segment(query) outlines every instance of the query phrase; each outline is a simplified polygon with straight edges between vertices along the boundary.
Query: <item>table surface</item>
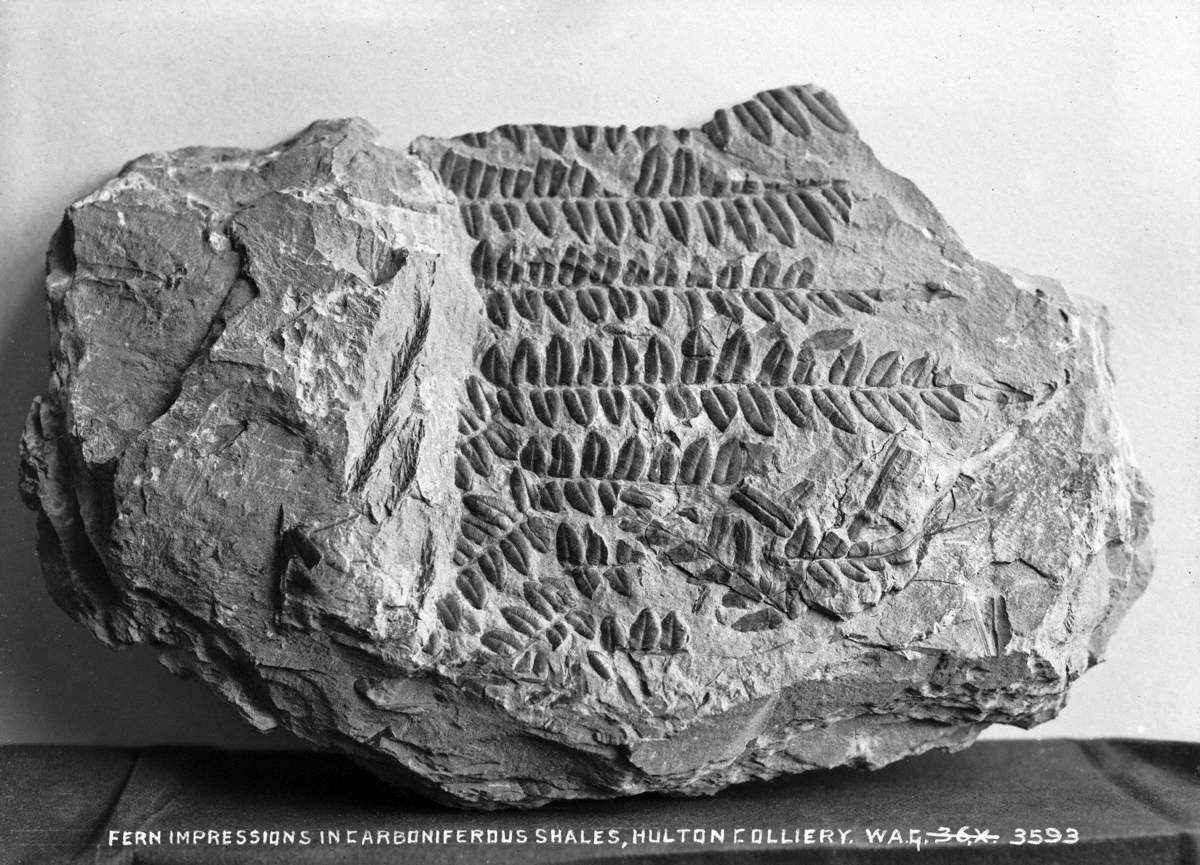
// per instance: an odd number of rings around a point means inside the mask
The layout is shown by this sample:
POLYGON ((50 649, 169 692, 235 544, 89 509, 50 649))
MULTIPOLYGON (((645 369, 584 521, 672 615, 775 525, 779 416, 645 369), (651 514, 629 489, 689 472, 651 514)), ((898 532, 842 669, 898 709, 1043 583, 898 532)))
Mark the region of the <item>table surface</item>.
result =
POLYGON ((957 754, 930 753, 872 772, 846 768, 733 787, 711 798, 692 799, 646 796, 601 802, 565 803, 531 811, 473 813, 448 809, 392 789, 342 758, 310 752, 239 752, 173 747, 134 749, 15 746, 0 748, 0 863, 181 863, 570 862, 578 863, 699 862, 905 862, 1184 863, 1200 865, 1200 744, 1119 740, 1052 740, 1041 742, 984 742, 957 754))

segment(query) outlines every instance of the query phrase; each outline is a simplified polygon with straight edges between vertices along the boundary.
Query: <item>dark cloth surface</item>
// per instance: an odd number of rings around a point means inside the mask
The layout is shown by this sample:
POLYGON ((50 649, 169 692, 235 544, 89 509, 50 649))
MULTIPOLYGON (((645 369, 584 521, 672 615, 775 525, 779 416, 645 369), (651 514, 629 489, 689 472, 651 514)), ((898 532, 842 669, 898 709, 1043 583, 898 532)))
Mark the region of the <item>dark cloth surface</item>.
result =
POLYGON ((1045 863, 1200 863, 1200 744, 1114 740, 982 743, 958 754, 927 754, 874 772, 842 769, 735 787, 709 799, 650 797, 556 805, 533 811, 472 813, 448 809, 390 789, 367 773, 335 756, 303 752, 238 753, 198 748, 107 749, 34 746, 0 747, 0 863, 225 863, 616 862, 1045 863), (1023 837, 1032 842, 1034 829, 1079 835, 1075 843, 1014 844, 1023 837), (471 830, 504 834, 472 843, 471 830), (253 833, 295 832, 292 842, 253 833), (821 828, 835 833, 835 843, 821 840, 821 828), (203 832, 180 843, 177 832, 203 832), (442 832, 436 839, 407 833, 442 832), (363 845, 365 832, 377 843, 363 845))

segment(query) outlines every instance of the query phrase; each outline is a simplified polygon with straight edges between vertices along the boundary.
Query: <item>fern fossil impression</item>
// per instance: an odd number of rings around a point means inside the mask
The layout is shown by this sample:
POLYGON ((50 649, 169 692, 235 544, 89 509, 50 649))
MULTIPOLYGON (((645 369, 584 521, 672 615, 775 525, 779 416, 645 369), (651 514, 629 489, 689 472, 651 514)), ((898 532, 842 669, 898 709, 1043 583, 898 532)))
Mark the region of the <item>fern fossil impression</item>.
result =
POLYGON ((22 444, 22 493, 39 516, 42 558, 55 601, 108 645, 151 642, 171 669, 197 675, 262 730, 280 726, 359 760, 386 777, 458 806, 490 808, 649 792, 705 794, 740 781, 865 760, 876 766, 935 747, 962 747, 990 722, 1032 724, 1052 717, 1148 577, 1149 498, 1114 413, 1101 316, 1047 279, 1008 274, 972 257, 924 195, 877 163, 836 101, 818 86, 769 89, 696 127, 517 124, 388 150, 362 120, 324 121, 265 151, 195 148, 137 158, 101 190, 70 206, 49 258, 52 381, 30 412, 22 444))

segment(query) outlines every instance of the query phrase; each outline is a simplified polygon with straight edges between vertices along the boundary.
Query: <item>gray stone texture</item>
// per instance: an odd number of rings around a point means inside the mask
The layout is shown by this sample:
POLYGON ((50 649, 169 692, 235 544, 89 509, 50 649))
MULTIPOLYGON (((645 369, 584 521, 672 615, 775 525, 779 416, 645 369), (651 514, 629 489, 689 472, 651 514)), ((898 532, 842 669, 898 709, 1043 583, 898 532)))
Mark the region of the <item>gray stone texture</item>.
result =
POLYGON ((193 148, 142 157, 69 209, 48 255, 51 385, 33 406, 24 436, 22 491, 38 515, 45 579, 58 604, 109 646, 149 642, 172 671, 199 676, 261 730, 279 725, 445 802, 480 809, 654 791, 701 795, 741 781, 844 764, 876 766, 935 747, 963 748, 989 723, 1032 725, 1053 717, 1149 577, 1149 499, 1114 411, 1104 312, 1047 279, 1002 270, 973 258, 914 184, 882 168, 829 94, 811 85, 767 91, 695 128, 514 125, 451 139, 418 139, 407 154, 381 147, 364 121, 323 121, 269 150, 193 148))

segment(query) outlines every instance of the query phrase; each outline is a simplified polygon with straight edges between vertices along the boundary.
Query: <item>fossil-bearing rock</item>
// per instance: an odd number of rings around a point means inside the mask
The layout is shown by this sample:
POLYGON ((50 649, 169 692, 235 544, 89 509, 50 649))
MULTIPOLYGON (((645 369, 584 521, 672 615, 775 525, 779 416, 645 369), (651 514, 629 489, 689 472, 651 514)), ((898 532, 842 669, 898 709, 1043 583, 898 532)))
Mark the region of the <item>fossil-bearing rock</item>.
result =
POLYGON ((24 437, 23 492, 38 515, 45 577, 58 603, 108 645, 149 642, 173 671, 198 675, 261 729, 279 725, 447 802, 480 808, 653 791, 708 794, 734 782, 847 763, 875 766, 933 747, 964 747, 990 722, 1032 725, 1054 716, 1149 576, 1149 499, 1114 412, 1103 312, 1047 281, 976 261, 914 185, 880 166, 830 95, 812 86, 764 91, 697 128, 512 125, 450 139, 419 139, 407 154, 378 146, 364 121, 323 121, 270 150, 194 148, 142 157, 69 210, 48 257, 52 374, 48 394, 34 402, 24 437))

